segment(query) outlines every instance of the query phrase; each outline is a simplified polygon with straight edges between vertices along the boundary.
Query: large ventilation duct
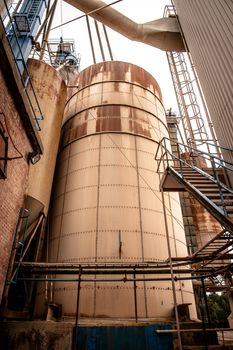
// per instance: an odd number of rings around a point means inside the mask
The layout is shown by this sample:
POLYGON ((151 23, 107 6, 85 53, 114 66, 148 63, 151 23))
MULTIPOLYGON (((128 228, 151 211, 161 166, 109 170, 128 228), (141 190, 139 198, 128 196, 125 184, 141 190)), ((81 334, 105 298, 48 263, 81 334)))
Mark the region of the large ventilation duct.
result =
POLYGON ((185 51, 185 50, 181 35, 178 27, 176 18, 163 18, 142 24, 136 23, 114 9, 110 7, 103 8, 106 4, 104 2, 97 0, 64 0, 68 3, 85 13, 88 13, 99 8, 101 9, 96 12, 90 14, 92 17, 131 40, 138 41, 160 49, 166 51, 185 51))

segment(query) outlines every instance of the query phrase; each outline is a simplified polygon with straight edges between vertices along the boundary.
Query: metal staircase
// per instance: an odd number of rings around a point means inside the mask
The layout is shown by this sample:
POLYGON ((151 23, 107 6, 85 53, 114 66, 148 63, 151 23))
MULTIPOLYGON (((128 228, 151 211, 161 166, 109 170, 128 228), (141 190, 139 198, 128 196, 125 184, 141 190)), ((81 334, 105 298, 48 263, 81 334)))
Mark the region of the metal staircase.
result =
MULTIPOLYGON (((215 155, 204 152, 178 142, 175 143, 176 149, 175 155, 172 151, 167 138, 163 138, 158 145, 155 158, 158 162, 157 172, 162 173, 160 187, 164 191, 175 192, 186 191, 204 207, 219 223, 222 227, 222 230, 206 244, 190 256, 181 258, 172 258, 172 261, 185 260, 191 263, 201 261, 205 264, 212 262, 221 260, 221 263, 215 262, 215 264, 224 267, 224 265, 229 265, 229 260, 222 264, 222 259, 228 259, 232 259, 231 251, 233 250, 232 246, 233 242, 233 190, 224 183, 224 176, 227 180, 227 173, 232 172, 233 168, 232 164, 215 155), (200 166, 200 164, 205 165, 204 171, 200 166)), ((174 141, 172 146, 174 147, 174 141)))
POLYGON ((28 21, 30 25, 30 27, 31 27, 34 20, 37 15, 37 14, 39 11, 41 5, 41 1, 39 0, 34 0, 32 3, 30 8, 28 12, 28 21))
POLYGON ((172 166, 171 165, 166 169, 161 185, 164 191, 177 191, 176 185, 174 185, 174 181, 172 181, 172 189, 170 186, 170 176, 177 181, 180 190, 185 190, 189 192, 204 208, 210 212, 219 223, 227 229, 233 231, 233 221, 231 217, 233 213, 233 191, 220 182, 217 183, 213 177, 194 166, 190 166, 184 161, 182 167, 172 166))
POLYGON ((39 27, 46 4, 46 0, 38 0, 28 1, 24 0, 19 10, 9 9, 5 1, 4 0, 6 14, 2 19, 0 15, 0 26, 3 31, 2 35, 4 35, 9 45, 13 60, 15 63, 16 73, 22 85, 22 93, 24 94, 29 106, 32 116, 35 121, 37 129, 41 131, 41 122, 44 118, 39 102, 32 83, 27 65, 27 60, 31 51, 33 38, 39 27), (29 12, 26 12, 28 7, 29 5, 29 12))

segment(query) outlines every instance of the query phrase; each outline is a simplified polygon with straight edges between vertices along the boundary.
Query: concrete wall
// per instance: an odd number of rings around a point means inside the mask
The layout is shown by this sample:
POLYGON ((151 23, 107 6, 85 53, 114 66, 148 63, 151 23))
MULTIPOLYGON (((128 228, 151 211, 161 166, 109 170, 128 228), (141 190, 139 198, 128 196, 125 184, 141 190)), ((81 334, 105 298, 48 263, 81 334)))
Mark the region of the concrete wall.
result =
POLYGON ((72 350, 72 344, 73 324, 67 323, 50 322, 40 321, 36 322, 17 322, 5 323, 1 325, 0 338, 0 349, 9 350, 30 350, 34 349, 41 350, 72 350))

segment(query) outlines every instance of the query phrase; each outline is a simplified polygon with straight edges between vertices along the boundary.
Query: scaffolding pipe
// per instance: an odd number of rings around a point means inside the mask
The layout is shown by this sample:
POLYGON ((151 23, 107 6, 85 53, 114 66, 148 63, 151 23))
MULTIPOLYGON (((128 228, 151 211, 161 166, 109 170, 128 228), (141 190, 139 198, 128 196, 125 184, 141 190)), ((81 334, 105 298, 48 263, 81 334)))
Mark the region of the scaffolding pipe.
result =
MULTIPOLYGON (((38 238, 36 250, 34 258, 35 261, 37 261, 41 250, 42 238, 44 234, 45 228, 45 222, 46 222, 44 213, 42 213, 42 217, 43 217, 40 227, 39 237, 38 238)), ((34 285, 33 281, 30 285, 28 295, 28 304, 31 305, 32 301, 34 285)))
POLYGON ((73 349, 76 350, 78 349, 78 326, 79 312, 80 298, 81 280, 82 269, 80 266, 79 270, 78 279, 77 293, 76 310, 75 326, 75 330, 74 343, 73 349))
MULTIPOLYGON (((43 43, 44 42, 44 38, 46 33, 47 27, 48 22, 47 21, 43 22, 45 23, 43 31, 42 40, 41 42, 43 43)), ((47 19, 49 12, 50 8, 52 7, 50 1, 50 0, 48 2, 46 13, 46 16, 45 16, 47 19)))
MULTIPOLYGON (((173 333, 177 333, 177 330, 175 329, 158 329, 153 332, 160 334, 173 333)), ((223 332, 228 331, 233 331, 233 328, 206 328, 206 331, 211 332, 219 331, 223 332)), ((202 330, 199 328, 190 328, 186 329, 180 329, 180 332, 184 333, 195 332, 199 332, 202 330)))
POLYGON ((89 37, 91 48, 93 60, 93 63, 96 64, 96 59, 95 55, 93 42, 91 32, 89 20, 88 16, 87 14, 86 19, 87 26, 89 37))
POLYGON ((136 287, 137 289, 136 281, 136 277, 135 270, 133 275, 134 281, 134 296, 135 312, 135 319, 137 324, 138 320, 138 316, 137 305, 137 292, 136 287))
POLYGON ((106 61, 105 57, 102 43, 100 34, 98 24, 96 20, 94 20, 96 31, 98 40, 101 53, 102 59, 104 61, 106 61))
POLYGON ((108 36, 107 30, 105 25, 103 23, 102 25, 105 36, 106 41, 109 53, 111 61, 115 60, 113 58, 113 57, 111 48, 108 36))
POLYGON ((169 262, 171 274, 172 289, 173 295, 174 306, 176 323, 178 339, 178 344, 179 350, 182 350, 182 345, 180 329, 179 318, 177 303, 176 293, 175 286, 175 282, 173 268, 172 262, 171 249, 169 235, 168 224, 167 219, 165 202, 164 193, 163 189, 161 188, 162 203, 163 207, 164 220, 166 233, 167 243, 168 252, 169 258, 169 262))
MULTIPOLYGON (((90 273, 99 274, 104 273, 105 275, 107 270, 111 270, 110 274, 111 273, 125 274, 126 273, 132 273, 132 269, 136 268, 135 273, 140 274, 148 273, 161 274, 169 273, 170 271, 168 264, 154 265, 120 265, 114 262, 114 265, 101 265, 97 264, 91 265, 85 265, 81 264, 82 268, 87 270, 86 273, 90 273), (101 270, 105 270, 103 273, 101 270), (164 270, 160 269, 164 268, 164 270), (117 270, 117 272, 113 271, 117 270), (142 269, 142 271, 139 270, 142 269), (93 270, 93 272, 90 271, 93 270)), ((59 273, 59 268, 63 268, 62 272, 67 269, 75 272, 75 269, 78 269, 80 265, 63 263, 36 263, 22 262, 21 267, 30 272, 39 274, 40 273, 44 274, 47 273, 59 273)), ((197 257, 193 256, 183 258, 185 260, 181 263, 173 264, 173 268, 176 267, 186 266, 187 264, 196 263, 201 261, 210 259, 212 263, 213 257, 203 256, 197 257), (195 257, 195 259, 191 258, 195 257)), ((219 269, 213 270, 212 264, 210 267, 203 269, 199 268, 198 272, 207 273, 211 272, 214 273, 220 273, 219 269)), ((228 259, 232 259, 232 254, 224 255, 220 257, 216 257, 217 260, 228 259)), ((185 270, 177 270, 179 274, 184 273, 191 273, 195 270, 186 268, 185 270)), ((222 271, 232 266, 229 262, 223 269, 222 265, 218 265, 220 266, 222 271)), ((176 258, 172 257, 172 261, 182 261, 182 258, 176 258)))
POLYGON ((49 21, 46 29, 46 33, 44 33, 42 41, 41 49, 40 60, 43 60, 44 55, 45 47, 47 43, 50 30, 54 16, 56 8, 56 7, 58 0, 55 0, 53 5, 54 5, 50 15, 49 21))
MULTIPOLYGON (((170 274, 170 268, 165 270, 166 269, 157 269, 159 270, 151 269, 147 270, 141 269, 135 270, 134 268, 130 269, 124 269, 120 270, 110 269, 102 270, 98 271, 98 269, 93 269, 95 270, 90 269, 84 270, 84 267, 82 273, 86 275, 110 275, 108 274, 115 275, 123 275, 132 274, 132 269, 135 274, 152 274, 156 275, 161 274, 170 274)), ((43 269, 34 269, 36 270, 25 269, 25 271, 30 272, 35 275, 42 274, 56 274, 54 275, 61 274, 68 274, 72 275, 77 273, 77 269, 49 269, 45 269, 41 268, 43 269)), ((195 271, 192 269, 184 269, 180 270, 178 269, 174 270, 173 268, 173 273, 181 274, 185 274, 186 275, 191 273, 195 271)), ((218 269, 217 271, 213 271, 212 267, 209 269, 203 269, 199 271, 202 273, 208 273, 212 272, 219 273, 218 269)))
MULTIPOLYGON (((128 282, 132 282, 137 281, 135 282, 140 282, 149 281, 147 282, 156 281, 162 281, 160 282, 175 280, 173 281, 193 280, 197 280, 202 278, 206 278, 213 277, 213 276, 214 275, 210 274, 209 275, 199 276, 179 277, 174 276, 172 277, 168 277, 148 278, 126 278, 128 277, 109 279, 111 278, 99 278, 101 279, 93 278, 82 278, 81 282, 124 282, 124 283, 128 282)), ((43 278, 31 277, 33 278, 27 277, 21 277, 23 278, 18 278, 17 281, 32 281, 43 282, 47 281, 52 282, 76 282, 79 280, 76 278, 70 279, 66 278, 66 279, 53 278, 47 279, 49 278, 43 278)))
POLYGON ((45 27, 50 16, 52 11, 53 11, 54 7, 56 3, 56 1, 54 1, 54 2, 50 8, 44 20, 39 29, 39 30, 34 38, 34 41, 37 42, 39 37, 41 34, 44 28, 45 27))

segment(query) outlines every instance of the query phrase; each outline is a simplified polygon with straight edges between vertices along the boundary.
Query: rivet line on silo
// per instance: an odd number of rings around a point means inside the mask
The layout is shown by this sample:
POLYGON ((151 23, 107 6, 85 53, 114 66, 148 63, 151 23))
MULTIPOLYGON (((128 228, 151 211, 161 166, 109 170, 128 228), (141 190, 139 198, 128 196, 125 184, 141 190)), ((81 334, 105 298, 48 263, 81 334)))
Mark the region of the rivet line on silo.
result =
MULTIPOLYGON (((92 234, 96 232, 95 230, 88 230, 86 231, 81 231, 66 233, 60 235, 60 238, 63 238, 75 235, 79 235, 92 234)), ((161 233, 157 232, 143 231, 143 234, 154 235, 158 236, 165 237, 165 235, 161 233)), ((118 233, 119 230, 115 229, 116 230, 101 230, 100 228, 99 232, 104 233, 102 232, 111 233, 118 233)), ((136 230, 128 230, 124 229, 123 231, 126 233, 128 233, 139 234, 140 232, 136 230)), ((59 239, 59 236, 55 236, 50 239, 51 242, 55 240, 59 239)), ((185 242, 181 241, 182 240, 177 239, 180 243, 185 244, 185 242)))

